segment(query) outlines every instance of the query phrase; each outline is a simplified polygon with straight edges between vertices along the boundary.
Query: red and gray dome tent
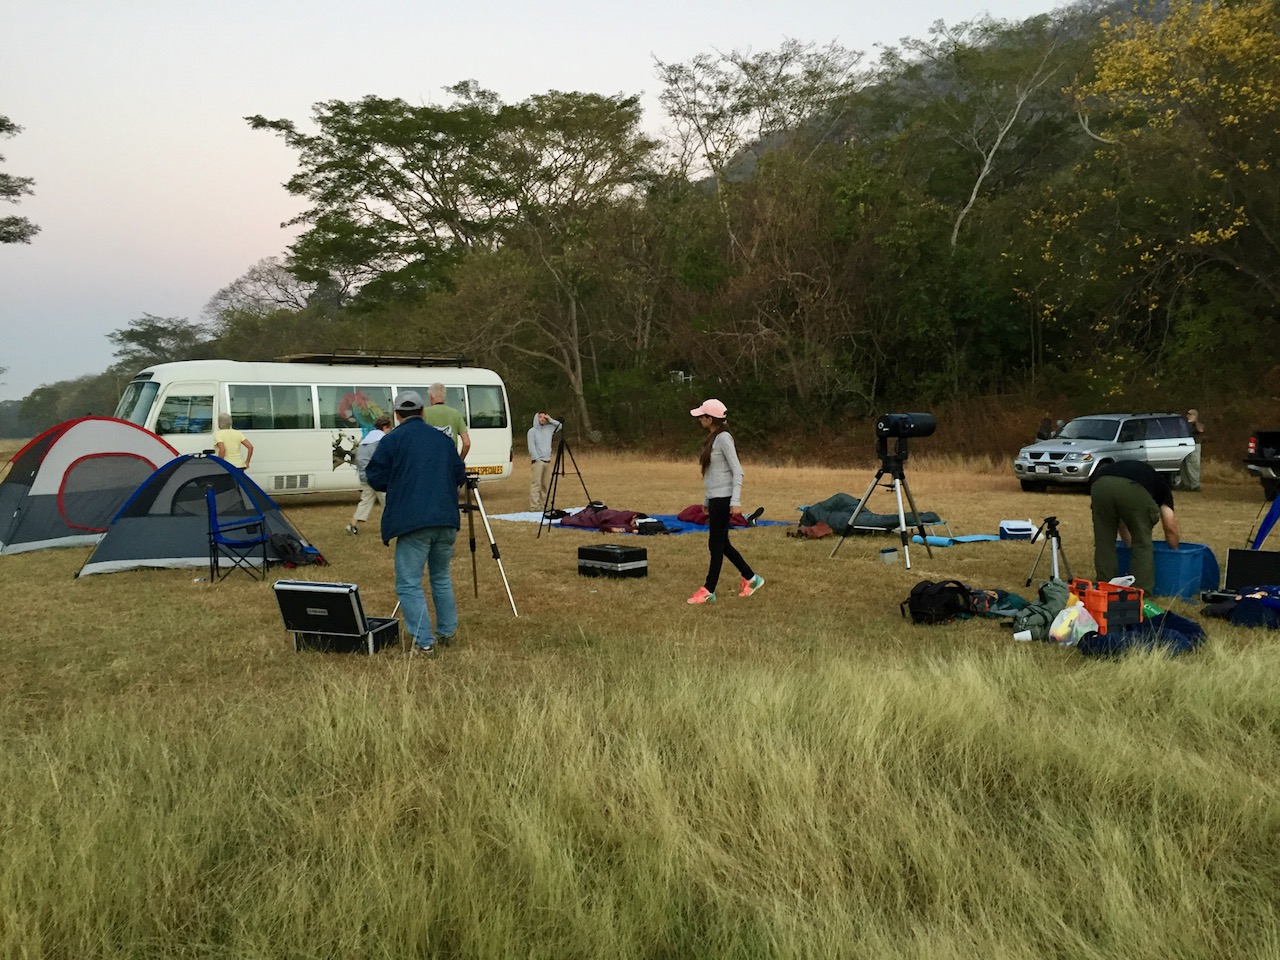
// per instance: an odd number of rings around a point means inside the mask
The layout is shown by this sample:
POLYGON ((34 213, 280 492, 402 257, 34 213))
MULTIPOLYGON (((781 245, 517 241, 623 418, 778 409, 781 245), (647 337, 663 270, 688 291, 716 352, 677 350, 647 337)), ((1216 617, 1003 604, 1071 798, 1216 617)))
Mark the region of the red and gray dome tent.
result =
MULTIPOLYGON (((242 471, 216 456, 197 454, 178 457, 161 466, 142 483, 115 516, 109 528, 76 576, 149 568, 205 568, 209 563, 207 490, 213 489, 218 517, 224 521, 261 517, 268 534, 282 534, 298 540, 304 548, 310 545, 281 511, 276 502, 242 471)), ((273 547, 267 549, 269 563, 281 562, 273 547)))
POLYGON ((177 456, 177 451, 157 435, 135 424, 109 417, 86 417, 59 424, 36 437, 14 455, 0 484, 0 555, 57 547, 88 545, 97 542, 108 528, 111 520, 140 484, 160 466, 177 456))

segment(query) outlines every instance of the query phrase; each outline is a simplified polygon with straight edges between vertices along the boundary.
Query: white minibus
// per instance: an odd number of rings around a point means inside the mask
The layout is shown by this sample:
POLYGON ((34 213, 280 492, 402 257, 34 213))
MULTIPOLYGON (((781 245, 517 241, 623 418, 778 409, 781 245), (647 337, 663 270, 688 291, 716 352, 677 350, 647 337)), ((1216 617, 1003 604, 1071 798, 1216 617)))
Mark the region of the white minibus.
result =
POLYGON ((226 412, 255 448, 248 474, 271 495, 358 490, 358 479, 352 461, 356 446, 378 416, 391 413, 393 396, 402 389, 416 389, 426 402, 428 387, 436 382, 446 386, 446 402, 464 415, 472 445, 466 459, 467 471, 488 480, 507 478, 512 472, 512 435, 506 389, 498 374, 488 369, 463 366, 451 358, 378 358, 343 355, 309 355, 285 362, 243 362, 224 360, 192 360, 157 364, 140 371, 126 387, 114 415, 152 430, 184 454, 212 450, 218 415, 226 412))

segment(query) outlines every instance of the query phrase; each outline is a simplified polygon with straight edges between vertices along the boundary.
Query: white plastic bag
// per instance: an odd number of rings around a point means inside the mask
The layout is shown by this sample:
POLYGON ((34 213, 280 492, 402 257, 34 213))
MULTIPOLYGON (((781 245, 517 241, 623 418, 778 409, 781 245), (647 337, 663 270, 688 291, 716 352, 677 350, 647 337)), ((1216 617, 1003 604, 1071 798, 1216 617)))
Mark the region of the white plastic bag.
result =
POLYGON ((1050 628, 1049 639, 1063 646, 1074 646, 1086 633, 1098 631, 1098 622, 1081 603, 1077 603, 1062 609, 1055 618, 1050 628))

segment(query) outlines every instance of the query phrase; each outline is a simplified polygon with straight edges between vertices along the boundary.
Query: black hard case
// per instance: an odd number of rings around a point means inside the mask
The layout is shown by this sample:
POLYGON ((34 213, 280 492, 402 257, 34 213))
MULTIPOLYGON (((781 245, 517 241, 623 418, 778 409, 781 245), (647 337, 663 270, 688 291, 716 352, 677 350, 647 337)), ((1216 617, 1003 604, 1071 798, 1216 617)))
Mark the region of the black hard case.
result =
POLYGON ((356 584, 281 580, 273 585, 286 630, 293 634, 295 651, 306 649, 328 652, 358 652, 372 655, 383 647, 399 643, 399 621, 394 618, 367 617, 364 612, 356 584))
POLYGON ((618 578, 646 577, 648 572, 647 549, 642 547, 629 547, 608 544, 596 546, 583 546, 578 548, 578 573, 584 576, 602 576, 618 578))

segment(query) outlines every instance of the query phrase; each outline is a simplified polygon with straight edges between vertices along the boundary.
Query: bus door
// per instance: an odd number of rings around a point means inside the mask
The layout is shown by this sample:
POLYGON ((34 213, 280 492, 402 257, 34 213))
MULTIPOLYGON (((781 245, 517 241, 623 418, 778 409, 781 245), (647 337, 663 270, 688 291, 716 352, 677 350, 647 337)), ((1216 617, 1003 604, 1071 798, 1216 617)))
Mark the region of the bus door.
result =
POLYGON ((153 432, 168 439, 180 453, 194 453, 213 447, 215 383, 209 382, 173 382, 164 387, 155 407, 153 432))

